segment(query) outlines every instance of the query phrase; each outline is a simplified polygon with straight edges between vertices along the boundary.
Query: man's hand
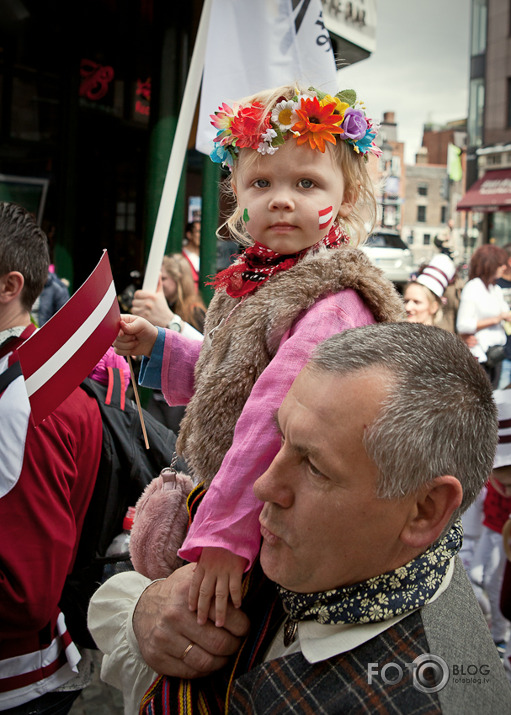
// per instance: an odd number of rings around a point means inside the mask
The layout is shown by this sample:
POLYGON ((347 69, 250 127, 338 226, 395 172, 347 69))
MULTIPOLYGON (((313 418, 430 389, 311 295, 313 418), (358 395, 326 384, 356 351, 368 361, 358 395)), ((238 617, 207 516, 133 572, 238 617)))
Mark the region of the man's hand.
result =
MULTIPOLYGON (((240 645, 242 637, 248 632, 249 624, 247 616, 239 610, 228 604, 224 628, 217 628, 211 620, 204 625, 198 625, 196 614, 188 609, 188 596, 193 574, 194 564, 189 564, 177 570, 165 580, 156 582, 143 593, 136 607, 133 619, 133 627, 142 656, 149 666, 158 673, 181 678, 193 678, 206 676, 224 666, 229 656, 236 652, 240 645)), ((211 614, 214 617, 214 607, 211 614)))
POLYGON ((155 342, 158 335, 158 331, 156 327, 144 319, 127 314, 122 314, 119 333, 113 345, 117 354, 126 356, 135 355, 142 355, 150 357, 155 342))
POLYGON ((165 328, 172 321, 174 314, 169 307, 164 295, 160 278, 158 284, 157 292, 153 292, 142 290, 137 290, 134 295, 131 309, 131 313, 136 316, 143 317, 154 325, 165 328))

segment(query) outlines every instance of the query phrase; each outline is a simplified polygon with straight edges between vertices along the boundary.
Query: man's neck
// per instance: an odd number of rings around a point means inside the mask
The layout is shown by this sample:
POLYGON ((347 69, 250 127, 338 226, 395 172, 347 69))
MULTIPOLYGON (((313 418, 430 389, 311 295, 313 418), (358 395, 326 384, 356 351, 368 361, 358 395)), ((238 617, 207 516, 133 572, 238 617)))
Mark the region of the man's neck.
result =
POLYGON ((200 247, 195 246, 195 245, 190 242, 185 247, 188 252, 191 253, 198 255, 200 254, 200 247))
POLYGON ((503 273, 502 277, 503 279, 508 281, 511 282, 511 269, 503 273))

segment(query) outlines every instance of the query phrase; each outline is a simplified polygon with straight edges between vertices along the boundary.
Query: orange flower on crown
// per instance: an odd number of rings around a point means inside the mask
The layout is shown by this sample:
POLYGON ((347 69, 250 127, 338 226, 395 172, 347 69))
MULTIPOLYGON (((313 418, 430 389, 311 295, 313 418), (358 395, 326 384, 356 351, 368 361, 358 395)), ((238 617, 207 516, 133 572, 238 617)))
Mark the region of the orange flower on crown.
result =
POLYGON ((315 95, 314 97, 301 97, 300 107, 295 110, 296 114, 300 117, 300 121, 296 122, 291 129, 297 135, 297 144, 303 144, 308 141, 311 148, 318 148, 321 152, 325 152, 325 142, 336 143, 333 134, 341 134, 345 131, 338 126, 342 122, 343 116, 334 113, 337 107, 335 103, 328 103, 322 106, 315 95))

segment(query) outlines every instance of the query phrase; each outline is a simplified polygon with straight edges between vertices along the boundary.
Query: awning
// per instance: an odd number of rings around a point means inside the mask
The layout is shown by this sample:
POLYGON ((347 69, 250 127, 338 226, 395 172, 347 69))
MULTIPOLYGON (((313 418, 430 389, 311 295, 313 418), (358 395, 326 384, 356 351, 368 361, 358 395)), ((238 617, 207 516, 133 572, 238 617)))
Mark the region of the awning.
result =
POLYGON ((476 182, 463 197, 457 205, 457 210, 468 210, 485 212, 504 211, 511 211, 511 169, 487 171, 483 177, 476 182))

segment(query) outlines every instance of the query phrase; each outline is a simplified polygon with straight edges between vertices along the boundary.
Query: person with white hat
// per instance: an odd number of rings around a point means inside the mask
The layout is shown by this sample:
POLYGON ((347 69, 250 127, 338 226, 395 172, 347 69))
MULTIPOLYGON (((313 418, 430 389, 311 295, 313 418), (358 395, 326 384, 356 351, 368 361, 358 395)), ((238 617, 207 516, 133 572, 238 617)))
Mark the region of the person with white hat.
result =
POLYGON ((408 322, 420 323, 428 325, 437 325, 442 316, 442 297, 447 287, 454 276, 456 269, 452 260, 445 254, 436 254, 421 272, 414 281, 407 284, 404 293, 405 308, 408 322))

